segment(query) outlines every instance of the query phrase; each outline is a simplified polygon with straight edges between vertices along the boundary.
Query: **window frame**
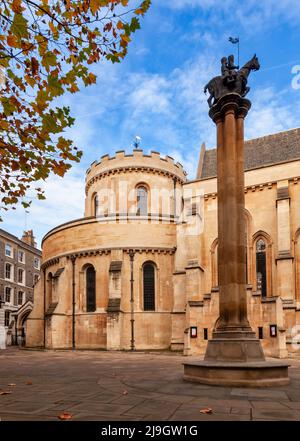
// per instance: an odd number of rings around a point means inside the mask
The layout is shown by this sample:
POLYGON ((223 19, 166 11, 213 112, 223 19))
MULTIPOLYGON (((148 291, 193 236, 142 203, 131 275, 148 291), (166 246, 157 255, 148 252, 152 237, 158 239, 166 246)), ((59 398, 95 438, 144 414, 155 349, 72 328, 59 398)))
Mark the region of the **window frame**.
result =
POLYGON ((261 287, 260 291, 262 298, 266 298, 268 295, 268 276, 267 271, 268 259, 267 252, 268 244, 265 238, 260 236, 256 239, 255 244, 255 267, 256 285, 257 292, 258 290, 259 283, 258 274, 262 274, 258 270, 258 255, 264 255, 264 282, 263 279, 263 273, 262 276, 262 280, 261 287), (264 249, 259 249, 259 242, 262 242, 264 245, 264 249))
POLYGON ((26 276, 25 269, 23 268, 18 268, 17 277, 17 283, 23 285, 27 284, 26 283, 26 276), (22 273, 22 280, 21 282, 19 276, 20 274, 20 270, 22 273))
POLYGON ((96 288, 96 272, 95 267, 91 264, 86 267, 85 272, 85 283, 86 303, 85 308, 86 306, 86 312, 91 313, 95 312, 97 309, 96 288), (93 284, 93 299, 91 300, 89 291, 92 287, 88 285, 91 284, 91 280, 88 279, 88 275, 90 270, 92 270, 94 279, 92 280, 93 284))
POLYGON ((145 184, 141 183, 136 186, 136 201, 137 205, 136 214, 138 216, 148 216, 149 214, 149 208, 148 203, 149 205, 149 190, 147 186, 145 184), (139 190, 140 192, 142 189, 145 193, 145 202, 140 205, 140 201, 142 200, 139 194, 139 190), (141 208, 143 208, 143 213, 141 209, 141 208))
POLYGON ((5 243, 5 256, 11 258, 13 258, 13 246, 9 243, 5 243), (7 250, 8 246, 10 250, 9 253, 8 255, 7 250))
POLYGON ((40 270, 40 258, 36 256, 35 255, 33 265, 35 269, 40 270), (38 264, 36 267, 35 263, 37 260, 38 264))
POLYGON ((17 304, 18 306, 22 306, 25 302, 24 301, 24 293, 25 295, 24 291, 19 290, 17 296, 17 304), (22 297, 21 304, 19 301, 19 296, 21 293, 22 297))
POLYGON ((5 303, 12 304, 13 290, 13 288, 9 286, 5 286, 4 291, 4 297, 5 303), (7 296, 9 295, 9 300, 7 300, 7 296), (9 290, 10 291, 8 295, 7 290, 9 290))
MULTIPOLYGON (((150 261, 145 261, 142 267, 142 277, 143 295, 142 299, 143 309, 144 312, 155 312, 157 307, 156 303, 157 279, 156 281, 157 268, 154 262, 150 261), (153 270, 153 277, 152 284, 153 284, 152 291, 153 289, 151 302, 150 303, 149 299, 146 299, 145 286, 145 268, 149 266, 150 267, 151 266, 153 270), (150 305, 147 305, 147 301, 148 303, 150 305)), ((148 282, 149 284, 149 279, 148 282)))
POLYGON ((5 327, 9 327, 10 321, 10 312, 9 310, 5 310, 4 319, 4 325, 5 327), (8 320, 8 324, 7 322, 8 320))
POLYGON ((5 262, 4 267, 4 275, 5 280, 13 281, 14 279, 14 268, 13 264, 9 262, 5 262), (8 264, 10 267, 10 277, 7 277, 7 270, 6 268, 8 264))
POLYGON ((24 250, 20 250, 19 248, 18 253, 18 262, 21 263, 25 264, 25 252, 24 250), (22 253, 23 257, 23 259, 20 259, 20 253, 22 253))

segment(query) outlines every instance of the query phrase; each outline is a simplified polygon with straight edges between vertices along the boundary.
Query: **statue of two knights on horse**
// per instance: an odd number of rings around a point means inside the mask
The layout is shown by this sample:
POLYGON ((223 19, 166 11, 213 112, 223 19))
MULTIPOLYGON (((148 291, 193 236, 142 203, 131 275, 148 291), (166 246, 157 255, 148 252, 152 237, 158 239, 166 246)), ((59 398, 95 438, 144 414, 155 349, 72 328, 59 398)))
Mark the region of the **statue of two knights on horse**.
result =
POLYGON ((247 85, 248 77, 251 71, 260 69, 259 61, 256 55, 239 70, 239 66, 236 66, 234 62, 234 55, 230 55, 229 57, 223 57, 221 60, 221 76, 214 77, 204 88, 204 94, 208 90, 211 96, 207 99, 210 108, 223 96, 229 93, 236 93, 244 97, 248 93, 250 89, 247 85))

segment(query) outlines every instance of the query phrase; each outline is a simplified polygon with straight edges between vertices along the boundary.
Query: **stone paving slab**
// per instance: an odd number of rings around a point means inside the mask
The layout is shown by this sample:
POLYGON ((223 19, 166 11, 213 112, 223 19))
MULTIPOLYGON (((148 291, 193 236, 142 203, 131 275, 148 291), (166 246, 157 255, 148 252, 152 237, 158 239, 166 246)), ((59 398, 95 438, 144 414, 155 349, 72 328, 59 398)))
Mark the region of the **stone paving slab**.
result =
MULTIPOLYGON (((300 420, 300 359, 289 360, 292 366, 290 373, 291 383, 283 387, 254 389, 217 387, 184 382, 182 378, 183 370, 182 364, 188 358, 172 353, 136 353, 93 351, 33 351, 11 348, 0 352, 0 390, 12 392, 8 395, 0 395, 0 418, 4 421, 57 421, 60 414, 65 411, 70 413, 74 421, 216 421, 283 420, 300 420), (200 410, 207 407, 213 408, 212 414, 201 414, 200 410), (12 382, 16 386, 7 386, 12 382)), ((196 361, 196 357, 188 357, 192 361, 196 361)))

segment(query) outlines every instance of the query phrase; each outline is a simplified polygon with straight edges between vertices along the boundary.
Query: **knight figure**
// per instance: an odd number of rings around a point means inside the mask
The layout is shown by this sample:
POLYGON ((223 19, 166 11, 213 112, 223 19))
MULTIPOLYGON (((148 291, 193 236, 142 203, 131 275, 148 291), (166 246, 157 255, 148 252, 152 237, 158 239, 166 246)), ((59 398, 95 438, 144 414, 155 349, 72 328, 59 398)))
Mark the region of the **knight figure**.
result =
POLYGON ((221 58, 221 76, 215 77, 204 87, 204 92, 209 91, 210 95, 208 100, 209 107, 212 107, 220 98, 229 93, 236 93, 243 97, 248 93, 250 89, 247 85, 248 77, 251 71, 259 70, 260 66, 257 56, 255 54, 251 60, 240 69, 239 66, 235 65, 234 59, 234 55, 229 55, 231 56, 221 58))

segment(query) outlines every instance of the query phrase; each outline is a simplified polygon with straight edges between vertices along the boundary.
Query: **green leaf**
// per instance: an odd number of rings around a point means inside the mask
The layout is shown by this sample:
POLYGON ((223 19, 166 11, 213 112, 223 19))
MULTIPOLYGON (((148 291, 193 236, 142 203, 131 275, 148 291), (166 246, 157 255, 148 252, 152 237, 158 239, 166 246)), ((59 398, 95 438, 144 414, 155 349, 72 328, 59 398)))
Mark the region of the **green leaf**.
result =
POLYGON ((28 33, 28 22, 22 14, 18 13, 17 12, 14 16, 13 22, 10 28, 11 33, 17 36, 25 38, 28 38, 29 34, 28 33))
POLYGON ((42 59, 42 65, 48 69, 49 69, 50 66, 55 66, 57 62, 57 60, 56 56, 53 52, 49 51, 47 51, 44 55, 42 59))
POLYGON ((48 78, 48 84, 50 96, 53 97, 59 96, 63 94, 64 92, 63 86, 62 85, 57 76, 50 75, 46 78, 48 78))
POLYGON ((130 28, 131 32, 135 32, 136 30, 140 29, 140 25, 139 20, 135 17, 133 17, 130 24, 130 28))
POLYGON ((1 100, 1 101, 5 115, 11 115, 16 109, 17 111, 17 107, 13 104, 9 98, 3 97, 1 100))

